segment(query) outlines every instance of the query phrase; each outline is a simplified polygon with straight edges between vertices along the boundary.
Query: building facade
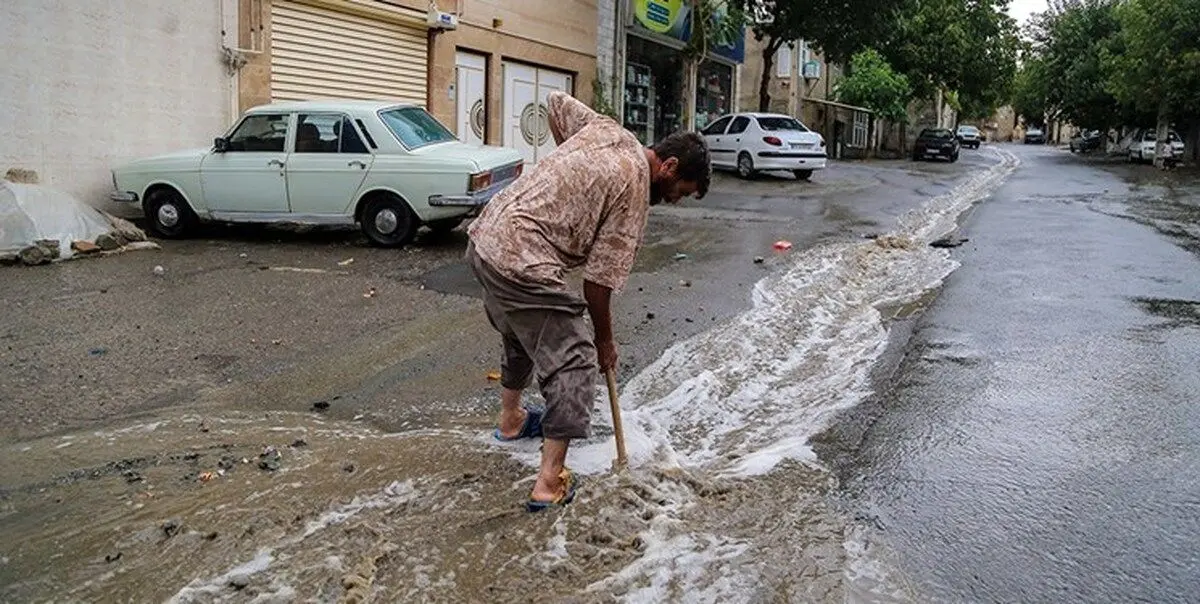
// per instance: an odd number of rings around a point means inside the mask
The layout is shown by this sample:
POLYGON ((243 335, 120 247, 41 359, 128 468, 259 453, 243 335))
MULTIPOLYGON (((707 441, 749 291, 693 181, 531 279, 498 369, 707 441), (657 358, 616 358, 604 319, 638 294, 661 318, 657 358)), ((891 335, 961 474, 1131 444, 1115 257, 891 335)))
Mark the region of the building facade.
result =
MULTIPOLYGON (((790 115, 821 134, 827 142, 830 155, 834 157, 862 156, 872 145, 870 138, 870 111, 835 101, 836 87, 844 72, 839 64, 827 62, 823 54, 803 40, 796 40, 784 45, 774 53, 767 88, 770 97, 765 111, 790 115)), ((746 40, 746 58, 741 70, 740 105, 744 111, 760 110, 760 91, 763 71, 767 67, 762 54, 768 42, 756 40, 751 37, 746 40)))
POLYGON ((690 2, 675 0, 616 0, 614 8, 612 90, 614 108, 625 127, 634 132, 644 144, 650 144, 675 131, 701 129, 716 118, 736 109, 738 70, 745 54, 744 31, 724 40, 714 40, 704 58, 691 58, 686 52, 695 10, 690 2))
POLYGON ((518 149, 532 164, 555 147, 547 123, 545 99, 550 92, 561 89, 590 103, 597 66, 597 33, 599 8, 596 0, 439 0, 435 8, 456 18, 458 27, 446 30, 429 24, 429 0, 240 0, 242 26, 239 33, 246 64, 240 68, 239 97, 241 109, 271 101, 322 98, 392 99, 423 105, 464 142, 503 145, 518 149))
POLYGON ((6 134, 0 142, 0 175, 13 168, 35 171, 41 181, 103 207, 111 188, 111 165, 135 157, 205 145, 224 132, 236 112, 235 82, 219 48, 236 41, 224 37, 222 32, 236 32, 237 0, 166 2, 159 0, 48 2, 41 0, 6 0, 0 3, 0 43, 5 59, 0 66, 0 88, 3 92, 4 111, 0 112, 0 127, 6 134))

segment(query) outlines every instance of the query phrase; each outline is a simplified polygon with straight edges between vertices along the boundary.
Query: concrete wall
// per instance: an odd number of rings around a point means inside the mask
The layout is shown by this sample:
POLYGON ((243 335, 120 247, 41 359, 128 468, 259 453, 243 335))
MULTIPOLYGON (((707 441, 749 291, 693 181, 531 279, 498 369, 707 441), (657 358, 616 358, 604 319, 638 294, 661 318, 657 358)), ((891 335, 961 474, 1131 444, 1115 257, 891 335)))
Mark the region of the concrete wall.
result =
MULTIPOLYGON (((13 166, 35 170, 44 182, 74 194, 88 202, 106 208, 113 164, 132 158, 207 144, 230 125, 232 97, 220 50, 222 31, 220 0, 163 1, 159 0, 1 0, 0 5, 0 43, 5 61, 0 62, 0 87, 4 109, 0 114, 0 174, 13 166)), ((228 2, 227 22, 233 22, 233 2, 228 2)))
POLYGON ((597 55, 597 70, 601 85, 610 103, 620 112, 618 105, 623 95, 619 95, 614 72, 614 65, 616 65, 618 42, 616 33, 617 27, 617 0, 598 0, 597 55))

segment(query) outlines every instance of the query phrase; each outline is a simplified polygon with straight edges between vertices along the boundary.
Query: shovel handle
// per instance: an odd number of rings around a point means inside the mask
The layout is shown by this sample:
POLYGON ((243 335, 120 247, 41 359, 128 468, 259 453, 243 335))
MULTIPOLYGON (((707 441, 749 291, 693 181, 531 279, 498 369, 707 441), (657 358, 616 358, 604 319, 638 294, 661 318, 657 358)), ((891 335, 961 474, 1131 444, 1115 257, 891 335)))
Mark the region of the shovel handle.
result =
POLYGON ((612 415, 617 454, 616 465, 622 468, 627 465, 627 459, 623 429, 619 406, 618 393, 614 369, 608 369, 605 373, 612 415))

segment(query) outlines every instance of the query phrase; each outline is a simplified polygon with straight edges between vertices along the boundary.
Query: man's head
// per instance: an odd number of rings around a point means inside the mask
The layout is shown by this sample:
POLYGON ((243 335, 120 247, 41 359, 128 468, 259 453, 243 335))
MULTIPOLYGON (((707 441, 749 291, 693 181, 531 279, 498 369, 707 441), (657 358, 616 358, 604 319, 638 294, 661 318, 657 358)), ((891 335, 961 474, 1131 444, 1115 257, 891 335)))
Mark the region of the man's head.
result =
POLYGON ((655 205, 665 200, 669 203, 675 203, 685 196, 693 195, 698 199, 706 195, 710 183, 711 171, 710 155, 705 141, 699 134, 691 132, 682 132, 672 134, 655 144, 650 148, 658 162, 652 162, 650 204, 655 205))

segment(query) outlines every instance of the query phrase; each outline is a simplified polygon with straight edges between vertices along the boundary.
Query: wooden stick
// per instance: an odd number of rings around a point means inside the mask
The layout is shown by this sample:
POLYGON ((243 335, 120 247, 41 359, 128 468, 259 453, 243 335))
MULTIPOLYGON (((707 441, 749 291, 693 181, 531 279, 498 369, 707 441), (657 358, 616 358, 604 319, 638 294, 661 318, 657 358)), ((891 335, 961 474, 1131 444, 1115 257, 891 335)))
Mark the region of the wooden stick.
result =
POLYGON ((617 457, 614 463, 614 470, 620 470, 627 467, 627 458, 621 417, 620 412, 617 387, 615 373, 613 369, 606 370, 606 378, 611 409, 616 443, 617 457))

